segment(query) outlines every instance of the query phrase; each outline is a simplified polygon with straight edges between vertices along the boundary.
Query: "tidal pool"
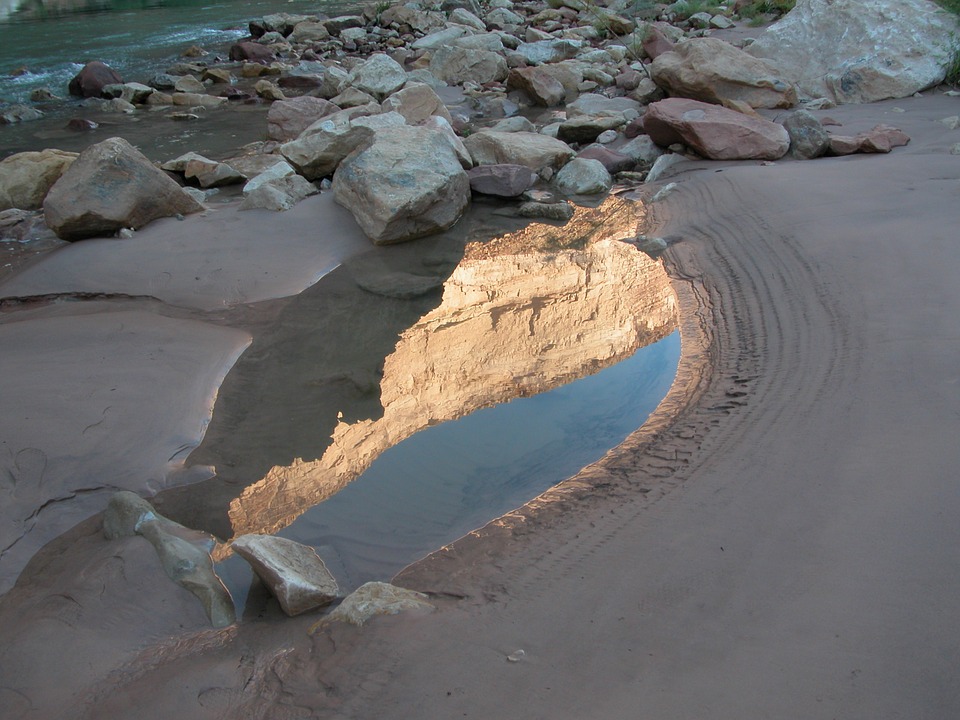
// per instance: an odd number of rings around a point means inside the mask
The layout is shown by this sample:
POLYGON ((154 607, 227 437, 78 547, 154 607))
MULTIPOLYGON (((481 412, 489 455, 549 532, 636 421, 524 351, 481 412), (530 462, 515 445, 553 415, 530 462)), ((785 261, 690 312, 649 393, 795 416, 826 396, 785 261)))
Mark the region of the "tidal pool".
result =
MULTIPOLYGON (((255 452, 247 443, 244 467, 263 467, 261 478, 244 477, 242 491, 230 500, 226 527, 217 528, 224 539, 248 533, 275 533, 315 547, 346 590, 372 579, 387 579, 408 564, 527 501, 596 460, 640 426, 670 388, 680 358, 675 297, 662 265, 623 240, 635 231, 639 205, 613 197, 598 208, 578 208, 576 217, 564 226, 535 223, 481 242, 469 242, 443 282, 407 269, 384 270, 381 250, 345 263, 340 292, 341 311, 331 311, 342 327, 341 308, 353 308, 378 317, 378 297, 396 321, 398 301, 426 310, 400 330, 390 347, 344 372, 297 367, 298 361, 261 350, 265 360, 238 372, 249 377, 242 387, 260 397, 301 373, 310 373, 315 387, 285 411, 297 419, 285 426, 302 441, 278 453, 275 442, 255 452), (330 430, 310 439, 303 423, 330 430), (302 402, 313 391, 316 404, 302 402)), ((232 591, 242 601, 249 579, 240 561, 231 558, 220 566, 232 591)), ((244 417, 237 396, 223 404, 227 417, 244 417)), ((197 456, 217 466, 215 440, 197 456)), ((259 406, 264 418, 280 418, 265 402, 259 406)), ((417 256, 429 258, 437 248, 423 246, 417 256)))

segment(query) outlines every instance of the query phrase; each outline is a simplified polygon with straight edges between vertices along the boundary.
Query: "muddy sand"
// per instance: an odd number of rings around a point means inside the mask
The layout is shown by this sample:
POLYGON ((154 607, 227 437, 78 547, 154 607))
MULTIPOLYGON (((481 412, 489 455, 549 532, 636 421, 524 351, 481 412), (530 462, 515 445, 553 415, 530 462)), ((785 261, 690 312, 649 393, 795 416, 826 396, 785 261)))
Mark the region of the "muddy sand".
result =
MULTIPOLYGON (((404 570, 395 582, 430 594, 436 613, 377 618, 362 627, 332 625, 308 635, 317 615, 285 619, 262 598, 235 627, 211 631, 198 602, 164 577, 151 547, 140 538, 106 543, 95 516, 42 547, 0 602, 0 706, 10 718, 303 718, 604 717, 945 718, 960 715, 960 575, 957 571, 960 445, 960 246, 957 242, 960 157, 949 152, 960 136, 939 121, 960 111, 960 100, 937 91, 904 100, 824 110, 850 135, 883 122, 907 131, 911 144, 882 155, 768 163, 685 162, 659 184, 679 184, 650 211, 649 232, 674 240, 664 257, 680 303, 683 351, 678 379, 655 415, 620 447, 547 494, 404 570)), ((201 342, 189 334, 191 318, 166 317, 143 331, 181 336, 202 356, 209 375, 182 395, 210 399, 210 389, 247 340, 241 332, 213 332, 201 342)), ((166 398, 157 415, 185 424, 184 443, 194 442, 208 407, 201 401, 186 409, 166 398)), ((97 360, 53 356, 66 373, 97 360)), ((20 458, 24 474, 46 472, 32 455, 20 458)), ((89 432, 110 418, 97 401, 89 432)), ((63 304, 36 308, 56 324, 63 304)), ((68 292, 57 281, 33 294, 68 292)), ((16 372, 29 381, 32 364, 17 363, 16 372)), ((24 284, 41 263, 11 280, 24 284)))

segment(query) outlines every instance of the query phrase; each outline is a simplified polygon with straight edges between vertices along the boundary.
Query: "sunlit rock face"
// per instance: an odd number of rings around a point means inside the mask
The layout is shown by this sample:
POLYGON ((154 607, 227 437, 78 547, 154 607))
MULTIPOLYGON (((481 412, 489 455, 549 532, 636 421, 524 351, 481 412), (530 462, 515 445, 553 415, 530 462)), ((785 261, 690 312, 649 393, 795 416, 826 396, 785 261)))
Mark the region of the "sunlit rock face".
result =
POLYGON ((422 429, 512 399, 544 392, 613 364, 672 332, 676 328, 675 297, 661 264, 620 239, 635 237, 643 206, 612 197, 599 208, 578 208, 574 218, 563 226, 535 224, 491 241, 469 244, 463 259, 444 285, 443 302, 402 334, 393 353, 385 359, 381 388, 382 418, 339 424, 334 431, 331 444, 319 460, 275 467, 230 504, 230 519, 235 533, 273 533, 362 474, 382 452, 422 429))

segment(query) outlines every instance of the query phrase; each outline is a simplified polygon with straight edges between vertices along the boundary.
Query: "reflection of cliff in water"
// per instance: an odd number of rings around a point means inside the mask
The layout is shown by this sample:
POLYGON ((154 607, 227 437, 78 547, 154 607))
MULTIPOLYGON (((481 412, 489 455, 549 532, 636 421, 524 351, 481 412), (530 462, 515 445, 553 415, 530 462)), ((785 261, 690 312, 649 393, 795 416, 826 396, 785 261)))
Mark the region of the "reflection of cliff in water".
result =
POLYGON ((444 285, 442 303, 402 333, 393 352, 385 358, 380 386, 382 417, 337 422, 330 445, 319 459, 275 466, 231 503, 229 514, 234 534, 276 531, 362 474, 382 452, 422 429, 510 399, 540 393, 610 366, 676 329, 674 293, 660 264, 619 239, 635 235, 640 205, 612 197, 598 209, 579 208, 573 220, 562 227, 537 223, 489 242, 468 244, 464 257, 444 285))

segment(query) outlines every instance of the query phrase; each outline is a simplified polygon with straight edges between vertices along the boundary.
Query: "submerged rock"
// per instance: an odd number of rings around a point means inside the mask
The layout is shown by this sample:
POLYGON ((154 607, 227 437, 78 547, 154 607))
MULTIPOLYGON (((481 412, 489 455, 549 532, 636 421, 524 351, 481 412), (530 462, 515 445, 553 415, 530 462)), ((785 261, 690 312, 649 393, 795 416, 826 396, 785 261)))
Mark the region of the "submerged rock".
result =
POLYGON ((239 537, 231 543, 231 547, 250 564, 254 571, 277 599, 285 614, 294 616, 329 604, 338 597, 339 589, 336 581, 314 549, 284 538, 267 535, 248 534, 239 537))
POLYGON ((232 598, 213 568, 213 563, 210 553, 216 542, 213 537, 205 533, 187 528, 158 514, 150 503, 131 492, 121 490, 112 497, 104 514, 103 527, 104 536, 110 540, 138 535, 147 539, 155 548, 165 572, 170 578, 200 599, 214 627, 221 628, 233 624, 236 620, 232 598))
POLYGON ((331 622, 345 622, 359 626, 376 615, 394 615, 404 611, 432 612, 435 608, 424 594, 382 582, 368 582, 349 595, 326 617, 311 628, 311 634, 331 622))

